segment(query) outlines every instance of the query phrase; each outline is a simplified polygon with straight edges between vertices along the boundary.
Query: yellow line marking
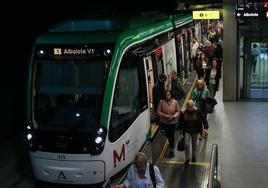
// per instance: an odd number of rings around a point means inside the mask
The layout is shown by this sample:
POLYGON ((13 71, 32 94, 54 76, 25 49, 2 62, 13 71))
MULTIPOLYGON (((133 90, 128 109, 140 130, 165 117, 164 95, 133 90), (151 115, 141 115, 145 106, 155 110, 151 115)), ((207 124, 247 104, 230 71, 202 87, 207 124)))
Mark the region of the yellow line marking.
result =
POLYGON ((190 98, 196 84, 197 80, 198 77, 196 75, 196 78, 195 78, 191 87, 185 99, 181 109, 184 108, 185 108, 186 104, 186 103, 190 98))
POLYGON ((153 137, 156 133, 157 130, 159 126, 157 123, 152 123, 151 126, 151 137, 153 137))
MULTIPOLYGON (((160 162, 160 164, 172 164, 170 165, 179 164, 184 164, 185 162, 186 161, 172 160, 168 160, 160 162)), ((211 164, 208 162, 189 162, 190 165, 203 166, 208 166, 211 164)))
POLYGON ((166 152, 169 144, 167 138, 163 148, 162 149, 162 150, 159 157, 161 160, 164 156, 164 155, 166 152))

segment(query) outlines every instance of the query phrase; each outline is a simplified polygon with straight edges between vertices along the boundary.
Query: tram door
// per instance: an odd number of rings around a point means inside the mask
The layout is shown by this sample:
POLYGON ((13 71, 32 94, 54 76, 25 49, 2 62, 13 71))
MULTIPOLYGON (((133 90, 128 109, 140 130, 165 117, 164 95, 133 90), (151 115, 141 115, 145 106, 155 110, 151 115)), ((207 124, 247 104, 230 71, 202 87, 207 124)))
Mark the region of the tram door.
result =
POLYGON ((158 81, 159 75, 164 73, 163 56, 163 52, 162 48, 159 48, 155 50, 155 51, 144 58, 146 63, 148 79, 148 84, 149 98, 150 104, 151 120, 154 121, 156 117, 156 112, 157 104, 154 104, 155 101, 153 99, 153 89, 155 85, 158 81))
POLYGON ((256 39, 252 38, 245 40, 245 56, 244 79, 243 77, 244 84, 244 88, 246 88, 245 97, 245 98, 253 100, 268 100, 268 39, 265 41, 260 41, 256 39))
POLYGON ((153 87, 155 82, 154 81, 154 74, 153 70, 152 57, 150 56, 149 56, 145 57, 145 58, 147 70, 148 80, 148 88, 149 94, 150 108, 151 110, 153 103, 153 87))
POLYGON ((184 77, 185 73, 184 71, 185 69, 185 61, 184 46, 184 40, 183 35, 179 35, 178 37, 177 35, 178 45, 178 49, 179 57, 177 61, 179 62, 178 66, 177 67, 177 71, 180 78, 184 81, 185 75, 184 77))

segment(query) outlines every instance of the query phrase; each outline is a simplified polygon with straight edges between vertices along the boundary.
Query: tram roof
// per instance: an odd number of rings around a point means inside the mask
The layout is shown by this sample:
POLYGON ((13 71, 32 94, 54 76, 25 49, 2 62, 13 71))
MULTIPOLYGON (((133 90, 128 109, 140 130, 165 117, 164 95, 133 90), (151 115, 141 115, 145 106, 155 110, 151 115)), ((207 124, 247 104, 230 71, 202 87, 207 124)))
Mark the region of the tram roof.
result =
MULTIPOLYGON (((171 17, 166 14, 147 13, 140 16, 131 17, 127 18, 110 18, 106 17, 102 18, 98 17, 94 18, 74 20, 61 22, 56 25, 50 29, 48 33, 41 35, 37 38, 37 43, 49 43, 53 44, 66 42, 67 43, 84 43, 93 41, 97 43, 108 42, 115 42, 118 38, 121 33, 125 31, 143 27, 145 26, 148 30, 148 26, 161 23, 166 21, 171 17)), ((186 21, 191 20, 191 16, 174 16, 175 24, 178 25, 182 24, 186 21)))

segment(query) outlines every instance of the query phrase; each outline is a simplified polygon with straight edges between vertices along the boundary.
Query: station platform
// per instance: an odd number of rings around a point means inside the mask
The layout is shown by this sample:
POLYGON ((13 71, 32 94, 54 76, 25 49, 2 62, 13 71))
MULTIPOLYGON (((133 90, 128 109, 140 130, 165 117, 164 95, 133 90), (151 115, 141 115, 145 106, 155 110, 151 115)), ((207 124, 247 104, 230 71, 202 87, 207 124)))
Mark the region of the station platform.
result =
POLYGON ((268 123, 268 102, 223 102, 222 97, 222 83, 220 83, 220 88, 216 95, 218 103, 215 107, 215 111, 211 114, 208 114, 209 130, 209 135, 207 140, 198 140, 197 162, 191 163, 188 167, 184 165, 185 159, 185 153, 180 151, 175 151, 175 158, 168 158, 168 149, 167 145, 165 155, 159 157, 156 162, 160 169, 168 187, 199 188, 207 188, 209 167, 212 145, 217 143, 219 152, 219 165, 221 188, 237 188, 241 187, 246 188, 264 188, 268 186, 267 171, 268 173, 268 123))

